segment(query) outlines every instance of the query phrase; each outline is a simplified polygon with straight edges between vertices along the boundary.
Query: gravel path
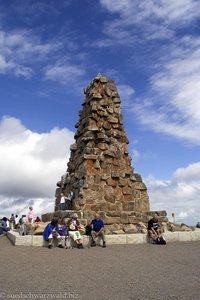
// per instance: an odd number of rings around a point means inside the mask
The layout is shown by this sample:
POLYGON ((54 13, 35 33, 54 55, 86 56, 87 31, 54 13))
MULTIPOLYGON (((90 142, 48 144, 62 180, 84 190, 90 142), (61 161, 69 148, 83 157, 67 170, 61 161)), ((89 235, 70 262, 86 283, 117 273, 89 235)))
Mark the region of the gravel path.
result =
POLYGON ((199 265, 200 249, 200 242, 183 243, 170 243, 165 246, 148 244, 138 245, 128 245, 110 246, 106 248, 97 247, 93 248, 77 249, 61 249, 57 248, 49 249, 41 247, 33 247, 13 246, 6 237, 0 237, 0 265, 1 269, 0 284, 0 299, 67 299, 102 300, 107 299, 124 300, 128 299, 139 300, 157 300, 161 299, 172 300, 182 299, 187 300, 193 299, 200 300, 200 269, 199 265))

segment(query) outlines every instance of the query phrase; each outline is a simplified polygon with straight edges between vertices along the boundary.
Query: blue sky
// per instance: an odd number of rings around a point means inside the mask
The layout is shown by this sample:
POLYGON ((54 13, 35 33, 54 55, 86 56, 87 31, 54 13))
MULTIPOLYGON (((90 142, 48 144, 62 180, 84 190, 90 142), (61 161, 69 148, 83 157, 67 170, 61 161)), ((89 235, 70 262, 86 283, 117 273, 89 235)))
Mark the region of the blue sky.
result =
POLYGON ((78 119, 78 113, 84 98, 83 89, 97 73, 101 73, 115 80, 121 97, 125 128, 130 142, 129 149, 135 171, 141 174, 148 187, 152 209, 167 209, 170 218, 171 212, 175 212, 177 221, 195 224, 200 218, 200 136, 199 132, 200 120, 200 2, 196 0, 98 0, 94 1, 84 0, 61 0, 35 1, 31 0, 11 1, 0 0, 0 142, 1 167, 0 190, 0 213, 9 215, 12 211, 22 213, 32 203, 35 208, 35 214, 53 210, 55 183, 65 171, 69 153, 69 146, 73 142, 74 126, 78 119))

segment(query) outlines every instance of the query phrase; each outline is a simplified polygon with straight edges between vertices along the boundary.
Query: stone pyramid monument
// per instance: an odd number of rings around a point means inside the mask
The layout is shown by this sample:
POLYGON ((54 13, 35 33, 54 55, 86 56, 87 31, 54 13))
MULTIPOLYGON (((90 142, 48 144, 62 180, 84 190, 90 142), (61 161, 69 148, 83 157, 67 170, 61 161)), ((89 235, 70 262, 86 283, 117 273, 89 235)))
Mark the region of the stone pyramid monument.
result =
POLYGON ((114 216, 121 212, 146 212, 150 210, 147 189, 140 175, 136 173, 131 165, 131 158, 128 151, 128 139, 124 127, 121 106, 121 101, 114 81, 110 80, 106 77, 98 74, 84 91, 86 97, 82 104, 82 109, 79 113, 79 122, 74 126, 78 129, 75 134, 75 143, 70 146, 71 154, 68 164, 67 173, 57 185, 55 211, 59 211, 60 196, 61 192, 67 195, 70 191, 73 196, 71 209, 84 212, 91 211, 116 212, 114 216))

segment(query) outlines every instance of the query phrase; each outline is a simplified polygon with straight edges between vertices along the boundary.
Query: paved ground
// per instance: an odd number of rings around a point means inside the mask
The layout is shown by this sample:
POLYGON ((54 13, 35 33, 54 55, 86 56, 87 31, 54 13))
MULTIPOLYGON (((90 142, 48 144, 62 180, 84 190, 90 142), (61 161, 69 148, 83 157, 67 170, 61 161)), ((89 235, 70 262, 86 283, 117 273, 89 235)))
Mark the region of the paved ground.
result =
POLYGON ((104 249, 100 247, 82 249, 62 249, 54 248, 50 250, 42 247, 34 247, 12 246, 7 237, 0 237, 0 299, 67 299, 102 300, 107 299, 124 300, 128 299, 155 300, 163 299, 172 300, 182 299, 187 300, 193 299, 200 300, 200 268, 199 264, 200 250, 200 242, 183 243, 170 243, 165 246, 145 244, 141 245, 128 245, 110 246, 104 249))

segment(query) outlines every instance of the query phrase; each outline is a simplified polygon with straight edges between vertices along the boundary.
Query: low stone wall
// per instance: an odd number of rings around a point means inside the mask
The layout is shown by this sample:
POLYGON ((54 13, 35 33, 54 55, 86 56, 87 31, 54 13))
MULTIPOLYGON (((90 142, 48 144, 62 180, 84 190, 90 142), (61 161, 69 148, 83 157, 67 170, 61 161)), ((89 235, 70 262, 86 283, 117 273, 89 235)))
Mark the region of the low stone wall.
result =
MULTIPOLYGON (((148 242, 146 234, 142 234, 138 233, 139 234, 126 234, 106 235, 107 246, 108 245, 131 244, 141 244, 146 243, 148 242)), ((45 242, 42 236, 26 235, 28 236, 21 236, 17 233, 13 231, 8 231, 7 236, 12 243, 17 246, 47 246, 47 242, 45 242)), ((188 232, 170 232, 168 231, 163 234, 167 242, 180 242, 199 241, 200 239, 200 229, 196 229, 196 230, 188 232)), ((86 246, 88 245, 88 236, 83 235, 83 245, 86 246)))
POLYGON ((30 235, 22 236, 18 234, 20 233, 13 231, 9 231, 8 233, 7 231, 7 236, 10 241, 11 241, 13 245, 18 246, 44 246, 48 245, 48 243, 44 241, 43 236, 38 236, 30 235))

